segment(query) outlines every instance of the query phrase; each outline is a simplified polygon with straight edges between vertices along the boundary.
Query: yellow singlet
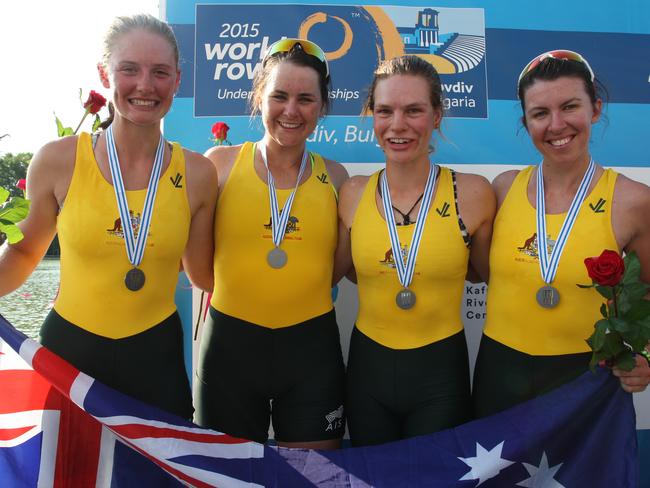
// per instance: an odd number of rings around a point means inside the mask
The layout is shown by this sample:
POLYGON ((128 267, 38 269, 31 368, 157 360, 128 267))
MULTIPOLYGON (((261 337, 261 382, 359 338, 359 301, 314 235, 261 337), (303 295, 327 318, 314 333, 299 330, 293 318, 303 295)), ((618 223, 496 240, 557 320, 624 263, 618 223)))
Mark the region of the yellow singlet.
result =
MULTIPOLYGON (((536 302, 536 293, 543 285, 537 251, 536 212, 527 197, 527 187, 535 165, 521 171, 516 177, 495 219, 490 256, 490 280, 487 299, 487 316, 484 333, 491 338, 507 346, 531 355, 558 355, 590 351, 585 339, 591 335, 594 323, 600 318, 599 309, 603 299, 594 289, 580 289, 576 284, 591 284, 584 263, 585 258, 600 255, 604 249, 618 250, 611 222, 611 206, 617 174, 611 169, 605 170, 593 190, 583 202, 560 259, 556 277, 552 284, 560 293, 560 302, 554 309, 543 308, 536 302)), ((546 215, 546 223, 549 247, 554 245, 566 214, 546 215)))
MULTIPOLYGON (((269 195, 267 184, 260 179, 254 168, 255 143, 247 142, 242 147, 219 198, 215 218, 215 257, 214 261, 215 287, 211 302, 214 308, 228 315, 269 328, 288 327, 325 313, 332 309, 331 288, 334 255, 337 237, 337 203, 323 159, 312 152, 311 176, 298 187, 281 247, 288 255, 288 263, 282 269, 273 269, 267 263, 267 253, 274 248, 270 219, 269 195)), ((292 189, 277 189, 277 198, 281 209, 292 189)))
MULTIPOLYGON (((378 343, 394 349, 408 349, 423 346, 446 338, 462 330, 460 309, 469 253, 461 235, 454 197, 451 173, 448 168, 441 167, 436 190, 426 221, 418 254, 413 279, 409 288, 416 293, 416 304, 410 310, 401 310, 396 304, 396 295, 402 287, 398 279, 386 223, 376 205, 375 194, 379 172, 375 173, 370 177, 355 214, 351 230, 352 254, 358 281, 359 303, 359 312, 356 325, 359 330, 378 343)), ((400 243, 405 257, 408 251, 415 225, 397 226, 400 243)))
MULTIPOLYGON (((63 207, 57 219, 57 227, 61 249, 61 284, 54 308, 63 318, 95 334, 114 339, 134 335, 154 326, 172 314, 175 309, 174 296, 181 257, 188 237, 191 217, 186 191, 185 162, 182 148, 174 142, 170 165, 160 179, 144 256, 140 267, 147 279, 143 288, 135 292, 127 289, 123 279, 132 266, 127 258, 120 217, 113 188, 102 175, 95 159, 90 134, 82 133, 78 139, 74 172, 63 207)), ((126 192, 129 208, 132 213, 131 224, 137 232, 146 193, 145 189, 126 192)))

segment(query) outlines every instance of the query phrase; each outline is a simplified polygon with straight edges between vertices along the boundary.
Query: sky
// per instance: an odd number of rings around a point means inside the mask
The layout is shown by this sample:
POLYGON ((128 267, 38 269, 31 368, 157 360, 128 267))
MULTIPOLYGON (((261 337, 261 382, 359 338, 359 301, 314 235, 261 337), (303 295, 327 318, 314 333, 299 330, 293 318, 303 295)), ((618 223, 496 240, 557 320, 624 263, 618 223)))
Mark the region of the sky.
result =
MULTIPOLYGON (((95 90, 108 98, 109 93, 100 84, 96 68, 102 53, 102 37, 114 16, 141 13, 159 14, 158 0, 59 0, 3 0, 0 5, 0 135, 10 134, 0 140, 0 153, 35 152, 45 143, 57 138, 54 112, 66 126, 75 128, 83 114, 82 104, 79 100, 79 88, 83 90, 84 102, 90 90, 95 90)), ((90 116, 82 127, 90 130, 90 116)), ((104 110, 100 114, 103 118, 108 113, 104 110)))

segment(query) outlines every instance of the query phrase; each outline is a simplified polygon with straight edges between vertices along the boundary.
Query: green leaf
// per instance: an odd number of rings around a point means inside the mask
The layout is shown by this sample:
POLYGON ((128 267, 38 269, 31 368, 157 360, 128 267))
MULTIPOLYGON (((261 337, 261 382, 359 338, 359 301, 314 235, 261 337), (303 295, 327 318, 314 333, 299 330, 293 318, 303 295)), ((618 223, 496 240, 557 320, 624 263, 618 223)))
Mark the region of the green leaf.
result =
POLYGON ((95 117, 92 126, 92 132, 96 132, 98 129, 101 123, 101 121, 99 115, 95 114, 95 117))
POLYGON ((641 299, 647 294, 649 286, 637 281, 632 283, 625 284, 621 292, 621 297, 629 307, 632 303, 641 299))
POLYGON ((613 358, 623 352, 627 349, 623 342, 621 337, 619 333, 614 331, 610 331, 610 333, 605 336, 602 352, 607 354, 607 358, 613 358))
POLYGON ((0 231, 6 235, 9 244, 14 244, 22 240, 24 236, 20 229, 14 224, 5 225, 0 223, 0 231))
POLYGON ((585 285, 579 284, 575 285, 578 286, 580 288, 586 289, 595 287, 596 285, 592 283, 591 285, 585 285))
POLYGON ((599 294, 604 297, 608 300, 612 300, 614 295, 613 296, 613 292, 612 287, 607 286, 595 285, 595 287, 599 294))
POLYGON ((5 202, 10 193, 9 191, 4 188, 0 187, 0 203, 5 202))
POLYGON ((631 371, 635 367, 636 363, 633 353, 629 350, 623 352, 616 357, 614 361, 614 366, 615 366, 625 371, 631 371))
POLYGON ((644 324, 644 323, 650 325, 650 301, 644 299, 640 299, 635 303, 630 308, 623 316, 624 319, 631 323, 644 324))
POLYGON ((603 348, 609 325, 609 321, 605 319, 601 319, 595 323, 594 328, 595 330, 592 336, 590 337, 591 341, 590 345, 591 345, 593 350, 599 351, 603 348))
POLYGON ((608 312, 607 305, 604 303, 602 303, 600 308, 600 312, 603 317, 606 318, 608 317, 608 312))
POLYGON ((641 267, 640 262, 636 254, 636 252, 632 251, 624 256, 625 270, 623 277, 622 282, 625 285, 638 282, 640 279, 641 267))
POLYGON ((625 320, 621 318, 617 317, 610 317, 608 320, 610 330, 612 330, 623 333, 630 331, 630 324, 625 320))
POLYGON ((11 222, 16 223, 24 219, 28 215, 30 203, 29 201, 20 197, 12 197, 11 199, 0 206, 0 218, 11 222))

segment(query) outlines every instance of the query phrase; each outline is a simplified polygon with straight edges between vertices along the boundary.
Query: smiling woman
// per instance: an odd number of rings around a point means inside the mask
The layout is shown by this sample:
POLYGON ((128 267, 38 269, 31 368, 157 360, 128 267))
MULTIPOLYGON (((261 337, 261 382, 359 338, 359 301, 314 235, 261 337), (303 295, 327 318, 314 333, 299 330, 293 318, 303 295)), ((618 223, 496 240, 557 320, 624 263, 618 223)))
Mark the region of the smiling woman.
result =
POLYGON ((280 445, 292 447, 331 448, 338 446, 345 430, 343 415, 343 362, 331 291, 337 233, 336 194, 347 173, 342 166, 307 150, 306 141, 327 109, 328 69, 324 55, 318 46, 303 39, 283 39, 269 48, 254 79, 251 102, 254 114, 260 110, 265 131, 262 140, 231 147, 217 146, 206 153, 218 170, 220 190, 215 222, 214 289, 209 316, 204 327, 198 369, 196 422, 200 425, 259 442, 266 442, 271 417, 276 439, 280 445))
POLYGON ((207 159, 164 140, 160 131, 161 120, 170 108, 179 81, 178 48, 169 25, 151 16, 116 17, 105 38, 104 62, 98 67, 103 86, 113 92, 114 118, 104 132, 66 137, 47 144, 35 154, 27 175, 27 197, 32 201, 29 215, 21 225, 25 238, 17 244, 3 247, 0 253, 0 296, 18 287, 34 269, 57 231, 62 251, 60 292, 40 331, 42 343, 81 370, 107 384, 134 397, 189 419, 192 413, 191 397, 183 359, 180 320, 173 300, 181 259, 193 282, 208 288, 211 281, 212 229, 217 180, 215 170, 207 159), (177 188, 172 179, 180 175, 187 184, 177 188))
MULTIPOLYGON (((523 70, 517 84, 523 113, 522 122, 543 159, 539 165, 500 174, 494 182, 499 208, 495 222, 490 257, 490 282, 487 300, 487 317, 475 370, 474 403, 477 415, 486 416, 537 396, 573 379, 588 369, 591 355, 585 339, 591 335, 603 300, 593 288, 578 288, 576 284, 590 281, 583 262, 586 257, 599 255, 606 249, 629 253, 635 250, 641 262, 641 280, 650 283, 650 188, 597 164, 590 155, 589 143, 592 125, 601 117, 602 103, 593 69, 581 55, 571 51, 557 50, 537 55, 523 70)), ((627 392, 643 391, 650 382, 650 364, 639 355, 632 371, 613 370, 627 392)))
POLYGON ((367 111, 372 112, 374 133, 386 157, 386 169, 369 176, 354 176, 341 189, 339 245, 341 260, 351 265, 358 280, 359 312, 351 339, 348 366, 347 403, 351 443, 356 446, 378 444, 433 432, 458 425, 470 419, 470 394, 468 354, 460 314, 461 300, 469 263, 487 280, 487 258, 495 204, 493 193, 486 179, 476 175, 458 173, 434 163, 431 158, 434 131, 439 130, 442 114, 442 92, 438 74, 433 66, 417 56, 403 56, 381 62, 368 91, 367 111))

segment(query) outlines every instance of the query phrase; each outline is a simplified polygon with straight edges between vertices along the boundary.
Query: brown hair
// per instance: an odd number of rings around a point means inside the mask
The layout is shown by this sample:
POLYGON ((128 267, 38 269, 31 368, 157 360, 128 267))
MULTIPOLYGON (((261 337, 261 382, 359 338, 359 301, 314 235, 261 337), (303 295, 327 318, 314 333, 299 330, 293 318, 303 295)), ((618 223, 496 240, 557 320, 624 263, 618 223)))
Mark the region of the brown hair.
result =
POLYGON ((375 70, 373 79, 369 88, 367 97, 363 107, 363 113, 367 114, 374 111, 374 106, 375 102, 374 93, 378 82, 395 75, 420 76, 428 83, 431 102, 432 107, 442 113, 442 92, 440 78, 438 73, 432 65, 420 57, 413 55, 404 55, 402 56, 385 60, 375 70))
POLYGON ((252 87, 252 95, 250 98, 250 103, 251 115, 255 115, 259 110, 261 103, 263 93, 271 73, 274 68, 284 62, 289 62, 297 66, 313 68, 318 73, 319 88, 322 101, 322 115, 325 115, 329 109, 329 92, 330 78, 326 75, 324 64, 319 60, 313 56, 305 53, 300 44, 296 43, 288 52, 279 52, 265 58, 255 71, 252 87))

